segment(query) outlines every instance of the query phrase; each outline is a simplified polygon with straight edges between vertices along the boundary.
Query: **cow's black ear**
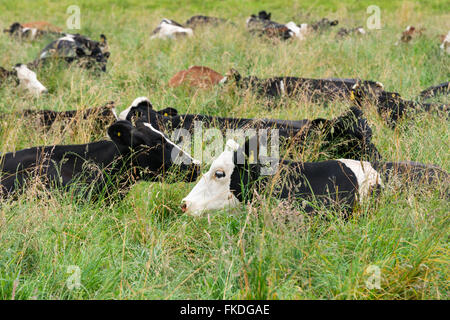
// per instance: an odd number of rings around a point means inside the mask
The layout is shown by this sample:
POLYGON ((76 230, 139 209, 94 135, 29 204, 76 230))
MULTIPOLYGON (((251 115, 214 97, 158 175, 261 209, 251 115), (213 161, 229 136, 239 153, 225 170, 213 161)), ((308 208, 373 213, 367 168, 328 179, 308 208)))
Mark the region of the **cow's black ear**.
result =
POLYGON ((103 54, 103 55, 107 60, 110 56, 110 52, 106 52, 104 53, 103 54))
POLYGON ((145 144, 145 138, 143 134, 139 131, 128 121, 122 120, 123 121, 118 121, 112 125, 108 129, 108 134, 113 141, 118 145, 133 148, 145 144))
POLYGON ((86 55, 83 49, 82 49, 78 47, 76 49, 76 53, 77 57, 82 57, 86 55))

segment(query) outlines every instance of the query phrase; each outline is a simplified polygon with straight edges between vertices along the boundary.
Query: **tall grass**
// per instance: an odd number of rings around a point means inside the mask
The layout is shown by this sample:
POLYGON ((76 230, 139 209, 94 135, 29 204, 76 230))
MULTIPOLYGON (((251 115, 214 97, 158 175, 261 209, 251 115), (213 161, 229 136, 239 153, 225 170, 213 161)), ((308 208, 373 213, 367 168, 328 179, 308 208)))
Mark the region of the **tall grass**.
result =
MULTIPOLYGON (((178 204, 194 184, 154 182, 136 184, 124 200, 91 202, 72 197, 70 192, 46 191, 34 184, 15 200, 2 201, 0 205, 0 298, 5 299, 193 299, 448 299, 449 229, 449 202, 442 192, 445 186, 424 189, 420 186, 413 186, 403 191, 387 186, 377 198, 362 204, 348 222, 331 215, 327 218, 304 216, 293 204, 280 201, 267 194, 256 196, 250 204, 209 214, 195 219, 182 214, 178 204), (78 266, 81 271, 81 287, 70 290, 67 285, 69 266, 78 266), (370 288, 366 283, 370 276, 367 266, 380 267, 381 288, 370 288)), ((365 9, 371 2, 316 1, 312 4, 294 1, 193 1, 189 3, 174 1, 143 2, 130 1, 80 1, 82 33, 96 40, 102 32, 107 36, 111 51, 106 73, 96 77, 87 71, 63 64, 50 65, 38 71, 38 79, 49 89, 50 94, 37 99, 11 84, 0 87, 0 111, 10 113, 26 109, 68 110, 99 106, 113 99, 122 110, 137 96, 148 96, 156 108, 175 107, 182 113, 198 112, 221 116, 296 119, 337 116, 348 109, 348 103, 311 103, 304 99, 283 101, 270 110, 265 101, 249 93, 237 94, 228 89, 196 90, 184 88, 168 89, 167 82, 174 73, 191 65, 204 65, 224 73, 232 66, 242 73, 266 77, 277 75, 293 75, 305 77, 355 77, 381 81, 388 90, 400 92, 405 98, 414 98, 423 88, 449 80, 450 58, 439 51, 437 35, 447 33, 450 28, 450 14, 445 1, 408 2, 379 1, 383 30, 371 30, 367 37, 335 40, 335 29, 301 42, 275 42, 249 36, 244 27, 245 17, 262 9, 271 10, 275 21, 311 22, 325 16, 339 19, 342 26, 364 25, 367 16, 365 9), (230 18, 237 25, 201 30, 192 38, 175 41, 149 40, 149 33, 164 16, 182 23, 193 14, 200 13, 230 18), (408 45, 394 45, 403 29, 409 24, 426 28, 425 34, 408 45)), ((423 114, 403 122, 392 131, 371 107, 364 111, 374 132, 374 142, 386 160, 410 160, 436 164, 450 171, 448 120, 434 114, 423 114)), ((79 121, 61 130, 54 128, 48 132, 11 115, 0 119, 0 153, 40 145, 85 143, 104 138, 107 131, 94 132, 89 121, 79 121)), ((15 21, 46 20, 63 27, 71 1, 3 1, 0 5, 0 28, 5 28, 15 21)), ((0 65, 4 67, 33 60, 49 40, 21 42, 0 34, 0 65)), ((307 150, 295 156, 305 160, 318 156, 307 150)))

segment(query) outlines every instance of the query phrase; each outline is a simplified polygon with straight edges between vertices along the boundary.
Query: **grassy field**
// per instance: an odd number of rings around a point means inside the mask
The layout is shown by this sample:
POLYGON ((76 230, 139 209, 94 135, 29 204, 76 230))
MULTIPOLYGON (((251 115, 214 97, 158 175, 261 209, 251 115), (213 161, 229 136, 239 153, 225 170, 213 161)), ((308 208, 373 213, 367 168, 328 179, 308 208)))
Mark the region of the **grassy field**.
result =
MULTIPOLYGON (((302 216, 289 205, 265 195, 240 208, 215 212, 198 219, 182 214, 178 204, 195 184, 161 182, 136 184, 123 201, 91 203, 58 191, 45 192, 35 185, 16 200, 0 202, 0 299, 449 299, 449 201, 440 195, 444 185, 424 190, 419 186, 400 192, 387 186, 377 199, 363 204, 349 221, 331 217, 327 220, 302 216), (373 275, 373 266, 380 269, 380 288, 366 285, 373 275), (70 285, 74 268, 81 271, 81 287, 71 289, 70 285)), ((181 113, 196 112, 222 116, 297 119, 337 116, 348 109, 348 104, 342 102, 326 106, 301 100, 286 101, 269 110, 263 101, 248 93, 238 94, 226 89, 196 91, 185 88, 169 89, 166 82, 175 72, 193 65, 204 65, 223 73, 233 66, 242 73, 266 77, 281 75, 321 78, 327 77, 358 78, 381 81, 389 91, 399 92, 404 98, 413 99, 423 88, 450 80, 450 56, 440 53, 438 35, 447 33, 450 28, 450 7, 447 1, 311 1, 137 1, 7 1, 0 2, 0 29, 16 21, 46 20, 64 28, 67 16, 66 7, 79 4, 81 11, 81 30, 75 31, 97 40, 102 32, 108 37, 111 54, 106 73, 98 77, 87 71, 64 65, 45 67, 37 72, 38 78, 50 91, 50 95, 36 99, 10 84, 0 88, 0 112, 10 112, 31 109, 68 110, 99 106, 113 99, 121 111, 139 96, 148 96, 156 109, 175 106, 181 113), (365 38, 348 38, 337 42, 334 29, 306 40, 275 43, 250 36, 245 28, 245 18, 263 9, 270 10, 274 21, 310 22, 326 17, 340 20, 340 26, 353 27, 366 24, 366 7, 372 4, 381 7, 381 30, 371 30, 365 38), (182 23, 195 13, 230 18, 236 25, 198 32, 193 38, 176 41, 149 40, 149 34, 164 16, 182 23), (424 35, 408 45, 394 45, 407 24, 426 28, 424 35)), ((374 132, 374 142, 386 160, 409 160, 436 164, 450 172, 450 122, 437 114, 423 114, 401 123, 392 131, 371 107, 364 111, 374 132)), ((40 145, 85 143, 104 138, 107 130, 95 133, 88 122, 47 132, 20 118, 8 117, 0 119, 0 153, 40 145)), ((33 61, 48 41, 20 42, 0 33, 0 66, 8 68, 17 63, 33 61)), ((308 152, 298 158, 315 160, 318 155, 308 152)))

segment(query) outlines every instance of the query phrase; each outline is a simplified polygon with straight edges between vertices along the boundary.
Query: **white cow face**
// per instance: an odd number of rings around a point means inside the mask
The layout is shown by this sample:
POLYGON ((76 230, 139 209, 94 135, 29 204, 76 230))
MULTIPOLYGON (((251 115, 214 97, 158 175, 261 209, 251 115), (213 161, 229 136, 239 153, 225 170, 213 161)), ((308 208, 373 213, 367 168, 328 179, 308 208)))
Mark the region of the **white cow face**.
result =
POLYGON ((224 152, 217 157, 213 162, 208 172, 203 175, 195 186, 187 196, 182 201, 182 210, 186 213, 193 216, 200 216, 204 211, 221 209, 227 207, 234 207, 238 205, 239 201, 230 189, 231 176, 235 168, 235 165, 233 160, 234 152, 238 149, 239 145, 234 140, 228 140, 224 152))
POLYGON ((16 71, 20 84, 20 86, 28 90, 33 94, 37 96, 44 93, 48 93, 48 90, 37 80, 36 73, 31 70, 24 64, 19 64, 12 68, 16 71))

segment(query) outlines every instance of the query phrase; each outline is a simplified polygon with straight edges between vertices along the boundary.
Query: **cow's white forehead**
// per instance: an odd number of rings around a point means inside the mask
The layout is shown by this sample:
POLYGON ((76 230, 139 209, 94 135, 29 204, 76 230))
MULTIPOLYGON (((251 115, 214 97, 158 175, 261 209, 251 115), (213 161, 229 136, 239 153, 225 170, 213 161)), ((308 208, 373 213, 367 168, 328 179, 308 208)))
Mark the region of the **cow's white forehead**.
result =
POLYGON ((18 77, 21 85, 27 89, 32 93, 36 95, 38 95, 42 93, 47 91, 47 89, 37 80, 36 73, 31 70, 24 64, 20 64, 20 65, 14 67, 17 73, 17 77, 18 77))
POLYGON ((132 108, 137 106, 141 103, 146 101, 146 102, 150 103, 150 100, 146 97, 137 97, 128 108, 122 111, 119 115, 119 119, 122 120, 126 120, 127 117, 132 108))

